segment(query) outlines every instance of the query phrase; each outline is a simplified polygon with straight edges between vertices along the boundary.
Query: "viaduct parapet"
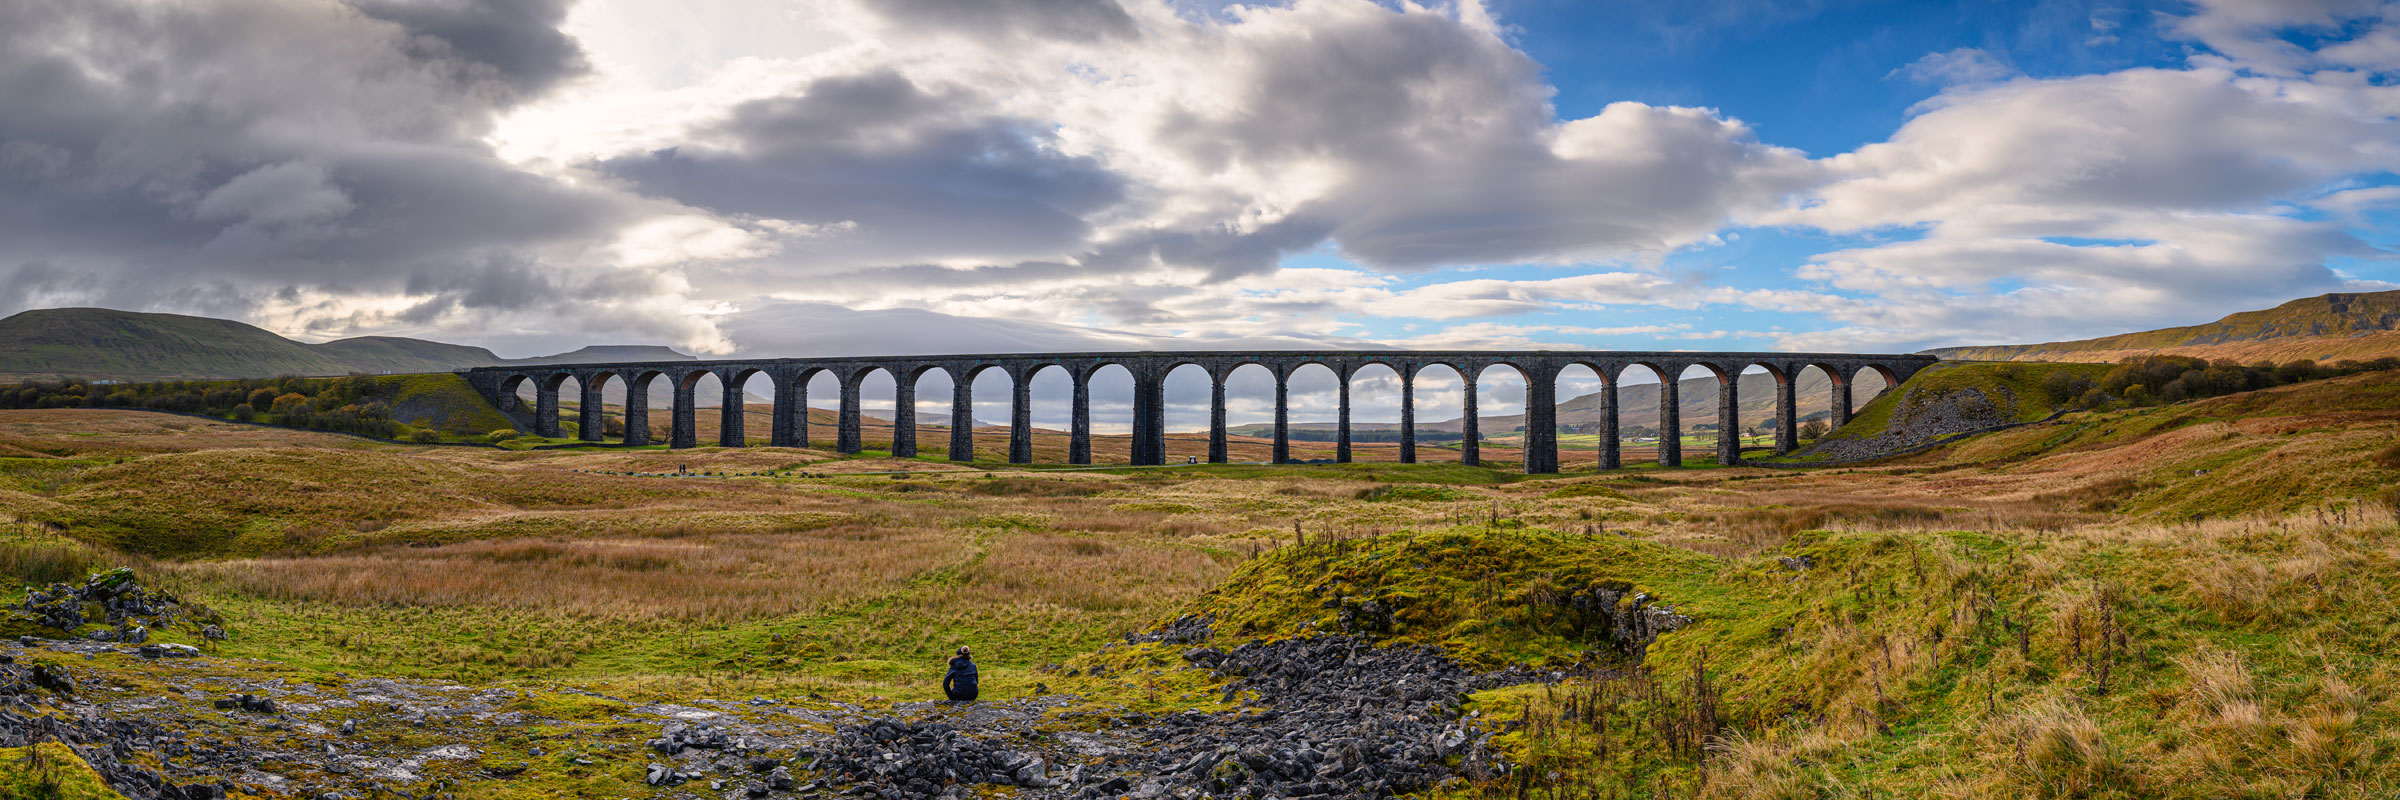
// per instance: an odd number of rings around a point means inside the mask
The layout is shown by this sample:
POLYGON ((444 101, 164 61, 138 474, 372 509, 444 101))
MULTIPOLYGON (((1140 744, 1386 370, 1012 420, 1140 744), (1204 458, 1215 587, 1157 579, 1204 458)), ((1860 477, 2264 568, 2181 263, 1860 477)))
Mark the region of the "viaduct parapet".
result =
MULTIPOLYGON (((1012 382, 1009 461, 1032 462, 1031 383, 1037 373, 1059 368, 1073 381, 1069 463, 1091 464, 1090 379, 1102 367, 1120 366, 1133 377, 1132 461, 1136 466, 1166 463, 1164 381, 1177 368, 1195 365, 1207 373, 1211 387, 1209 462, 1226 461, 1226 380, 1239 367, 1258 364, 1275 377, 1274 460, 1289 461, 1288 383, 1295 371, 1314 364, 1331 370, 1339 387, 1335 460, 1351 461, 1350 378, 1366 366, 1384 365, 1402 381, 1400 461, 1415 462, 1415 380, 1424 369, 1448 366, 1466 382, 1462 461, 1479 464, 1474 386, 1487 367, 1500 366, 1516 370, 1527 383, 1524 469, 1531 474, 1558 472, 1556 394, 1560 373, 1571 366, 1585 366, 1601 377, 1598 467, 1619 467, 1617 400, 1621 375, 1638 365, 1660 377, 1660 464, 1680 466, 1679 378, 1689 367, 1702 367, 1717 377, 1719 431, 1738 431, 1738 376, 1755 365, 1774 375, 1777 452, 1798 447, 1794 379, 1805 367, 1818 367, 1831 378, 1833 423, 1845 424, 1853 413, 1852 378, 1871 369, 1893 387, 1939 359, 1921 355, 1580 351, 1387 351, 1166 351, 812 358, 576 364, 477 368, 461 372, 473 386, 503 411, 522 412, 519 389, 530 381, 534 390, 533 422, 538 436, 563 436, 558 393, 569 377, 580 387, 579 438, 602 442, 602 391, 614 381, 626 387, 624 444, 651 445, 649 390, 660 379, 673 387, 669 447, 696 446, 696 384, 712 374, 724 389, 718 445, 745 445, 743 384, 764 373, 775 386, 770 438, 773 446, 802 447, 807 444, 807 386, 818 373, 831 373, 840 389, 836 450, 854 454, 862 451, 860 387, 866 377, 881 370, 895 380, 895 412, 892 453, 905 458, 919 454, 916 383, 926 372, 943 371, 952 381, 948 458, 972 461, 972 384, 986 370, 1002 370, 1012 382)), ((1739 462, 1739 437, 1719 436, 1719 463, 1739 462)))

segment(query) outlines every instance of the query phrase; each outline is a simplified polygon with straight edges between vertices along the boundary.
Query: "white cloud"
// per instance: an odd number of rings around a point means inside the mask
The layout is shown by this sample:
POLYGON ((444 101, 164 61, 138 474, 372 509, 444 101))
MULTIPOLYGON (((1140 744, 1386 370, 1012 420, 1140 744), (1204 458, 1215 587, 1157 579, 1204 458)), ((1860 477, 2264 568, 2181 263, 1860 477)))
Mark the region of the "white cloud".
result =
POLYGON ((1978 48, 1959 48, 1953 50, 1931 53, 1892 72, 1886 77, 1901 77, 1917 82, 1944 86, 1992 82, 2016 76, 2018 71, 1986 51, 1978 48))

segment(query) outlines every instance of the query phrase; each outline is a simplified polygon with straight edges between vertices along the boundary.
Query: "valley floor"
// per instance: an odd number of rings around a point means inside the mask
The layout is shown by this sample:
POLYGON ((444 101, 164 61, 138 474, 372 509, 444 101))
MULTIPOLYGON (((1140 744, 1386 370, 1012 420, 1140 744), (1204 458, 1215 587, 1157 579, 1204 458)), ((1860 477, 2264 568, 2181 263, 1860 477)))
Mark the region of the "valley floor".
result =
POLYGON ((73 677, 73 692, 22 686, 20 715, 134 720, 181 744, 121 754, 123 761, 189 783, 209 774, 255 796, 404 791, 415 797, 739 796, 770 781, 748 761, 774 758, 799 788, 916 780, 828 769, 843 734, 869 737, 874 719, 947 719, 965 738, 943 745, 958 764, 1042 758, 1020 794, 1139 793, 1142 780, 1229 796, 1275 784, 1375 795, 1341 758, 1439 764, 1447 780, 1389 786, 1458 797, 2239 796, 2389 797, 2400 785, 2400 537, 2390 487, 2400 479, 2400 380, 2381 372, 2150 409, 2080 413, 1871 467, 1796 472, 1748 468, 1525 475, 1453 464, 1194 467, 1053 472, 772 449, 510 451, 389 444, 127 411, 0 411, 0 569, 42 582, 125 561, 146 581, 221 614, 226 639, 170 627, 154 638, 202 648, 199 659, 148 659, 107 643, 7 645, 0 653, 73 677), (1314 708, 1335 690, 1384 699, 1368 654, 1440 645, 1450 680, 1391 700, 1390 719, 1433 718, 1423 750, 1343 756, 1331 731, 1253 765, 1224 753, 1192 784, 1144 757, 1236 717, 1314 708), (1332 654, 1306 675, 1222 660, 1250 640, 1306 643, 1337 634, 1387 646, 1332 654), (973 711, 935 705, 944 655, 974 645, 988 702, 973 711), (716 746, 664 752, 650 742, 703 722, 755 741, 738 760, 716 746), (1128 642, 1189 613, 1211 621, 1213 637, 1128 642), (231 693, 276 697, 275 713, 214 707, 231 693), (253 755, 236 768, 207 760, 233 744, 253 755))

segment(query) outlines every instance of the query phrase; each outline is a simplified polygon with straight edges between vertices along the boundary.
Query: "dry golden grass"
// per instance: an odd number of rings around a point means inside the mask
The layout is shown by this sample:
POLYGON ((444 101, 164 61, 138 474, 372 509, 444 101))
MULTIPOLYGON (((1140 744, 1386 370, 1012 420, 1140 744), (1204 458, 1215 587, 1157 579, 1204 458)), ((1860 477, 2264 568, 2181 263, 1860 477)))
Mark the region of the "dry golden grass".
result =
POLYGON ((956 531, 872 529, 854 525, 781 535, 697 535, 666 538, 506 539, 318 557, 251 559, 189 563, 173 568, 191 579, 278 601, 362 605, 507 608, 625 619, 669 618, 724 621, 819 611, 897 591, 918 574, 957 560, 962 538, 956 531))

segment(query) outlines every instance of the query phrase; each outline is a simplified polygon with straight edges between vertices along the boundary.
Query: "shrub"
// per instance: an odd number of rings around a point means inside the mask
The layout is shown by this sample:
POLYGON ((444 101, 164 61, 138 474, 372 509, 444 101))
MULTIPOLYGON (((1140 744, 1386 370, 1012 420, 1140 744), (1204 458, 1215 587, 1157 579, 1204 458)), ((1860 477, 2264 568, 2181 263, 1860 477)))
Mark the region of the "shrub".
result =
POLYGON ((247 404, 254 408, 262 408, 271 407, 279 394, 274 388, 260 388, 248 394, 247 404))
POLYGON ((438 431, 430 429, 418 429, 410 433, 410 440, 421 443, 436 443, 440 441, 441 437, 438 431))
POLYGON ((280 416, 291 414, 309 409, 310 405, 310 398, 305 395, 294 393, 288 393, 275 397, 270 407, 270 413, 280 416))
POLYGON ((2080 371, 2063 369, 2051 372, 2042 382, 2043 389, 2058 401, 2065 402, 2083 396, 2093 388, 2094 382, 2080 371))
POLYGON ((1811 420, 1799 426, 1798 437, 1805 440, 1812 440, 1821 439, 1829 433, 1829 425, 1823 420, 1811 420))
POLYGON ((523 434, 513 429, 496 429, 486 434, 485 438, 487 442, 498 443, 520 438, 523 434))
POLYGON ((230 413, 230 417, 235 420, 245 422, 253 421, 258 416, 254 406, 248 403, 234 405, 230 413))

